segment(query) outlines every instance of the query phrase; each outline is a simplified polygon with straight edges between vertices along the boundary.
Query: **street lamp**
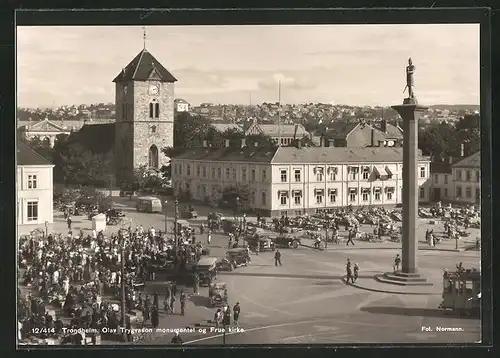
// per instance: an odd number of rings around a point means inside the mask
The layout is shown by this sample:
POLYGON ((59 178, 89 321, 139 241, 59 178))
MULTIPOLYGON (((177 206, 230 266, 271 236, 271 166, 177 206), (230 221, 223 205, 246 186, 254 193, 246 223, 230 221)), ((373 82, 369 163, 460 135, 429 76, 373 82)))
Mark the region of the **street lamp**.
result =
POLYGON ((178 218, 178 200, 176 197, 174 204, 174 241, 175 241, 174 246, 174 250, 177 254, 178 235, 177 233, 178 231, 178 226, 177 222, 178 218))
POLYGON ((165 223, 164 232, 165 230, 165 235, 167 235, 167 228, 168 230, 167 223, 167 214, 168 216, 167 207, 168 202, 169 201, 165 200, 164 205, 164 209, 165 223))
POLYGON ((236 204, 235 213, 237 217, 239 213, 239 203, 240 199, 238 195, 236 198, 236 204))
POLYGON ((325 210, 324 214, 325 218, 325 249, 327 248, 328 244, 328 234, 329 222, 329 218, 325 210))
MULTIPOLYGON (((121 261, 121 274, 120 272, 121 278, 121 313, 122 311, 121 318, 121 327, 125 327, 126 321, 125 315, 126 313, 126 306, 125 287, 126 283, 125 274, 125 236, 122 229, 119 232, 121 243, 121 251, 120 255, 121 261)), ((124 341, 126 336, 124 333, 124 341)))

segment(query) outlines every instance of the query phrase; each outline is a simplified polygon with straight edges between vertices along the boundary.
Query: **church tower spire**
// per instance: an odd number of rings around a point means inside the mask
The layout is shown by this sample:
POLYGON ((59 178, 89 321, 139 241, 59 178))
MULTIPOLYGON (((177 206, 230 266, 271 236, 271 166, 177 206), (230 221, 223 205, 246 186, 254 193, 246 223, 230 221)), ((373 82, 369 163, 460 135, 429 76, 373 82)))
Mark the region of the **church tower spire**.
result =
POLYGON ((147 37, 146 28, 144 25, 143 30, 143 48, 145 51, 146 47, 146 39, 147 37))

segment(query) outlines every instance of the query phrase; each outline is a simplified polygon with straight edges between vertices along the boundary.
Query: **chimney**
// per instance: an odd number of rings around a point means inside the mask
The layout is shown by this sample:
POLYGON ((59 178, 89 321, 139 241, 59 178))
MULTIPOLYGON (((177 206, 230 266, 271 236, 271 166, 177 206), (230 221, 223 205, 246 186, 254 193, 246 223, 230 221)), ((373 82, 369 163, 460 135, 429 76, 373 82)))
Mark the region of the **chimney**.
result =
POLYGON ((375 145, 375 130, 373 127, 371 130, 371 147, 374 147, 375 145))
POLYGON ((259 144, 256 140, 254 143, 254 147, 258 147, 258 143, 259 144))
POLYGON ((246 140, 247 139, 243 138, 241 140, 241 146, 242 148, 246 147, 246 140))
POLYGON ((460 145, 460 156, 463 157, 464 157, 465 151, 465 146, 463 141, 460 145))
POLYGON ((208 141, 207 140, 203 140, 203 148, 207 148, 208 146, 208 141))
POLYGON ((225 139, 225 146, 226 148, 230 146, 230 140, 229 139, 225 139))
POLYGON ((384 118, 381 122, 381 131, 385 133, 387 132, 387 122, 384 118))

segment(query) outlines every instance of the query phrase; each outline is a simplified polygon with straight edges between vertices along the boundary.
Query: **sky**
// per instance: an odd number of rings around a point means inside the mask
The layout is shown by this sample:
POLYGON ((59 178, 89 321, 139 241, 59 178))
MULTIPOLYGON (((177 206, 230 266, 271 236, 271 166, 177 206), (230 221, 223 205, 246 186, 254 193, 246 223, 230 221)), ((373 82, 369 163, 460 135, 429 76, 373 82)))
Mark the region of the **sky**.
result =
MULTIPOLYGON (((409 25, 304 25, 242 26, 151 26, 146 28, 146 49, 178 79, 175 85, 175 96, 196 105, 205 102, 220 104, 253 104, 279 101, 278 82, 281 82, 281 103, 303 103, 316 102, 359 106, 399 104, 406 95, 403 91, 406 83, 405 68, 410 56, 415 66, 415 94, 421 104, 479 104, 480 91, 479 24, 413 24, 409 25)), ((17 27, 17 81, 18 107, 47 107, 66 105, 114 102, 115 90, 112 80, 144 48, 143 28, 139 26, 77 27, 17 27)))

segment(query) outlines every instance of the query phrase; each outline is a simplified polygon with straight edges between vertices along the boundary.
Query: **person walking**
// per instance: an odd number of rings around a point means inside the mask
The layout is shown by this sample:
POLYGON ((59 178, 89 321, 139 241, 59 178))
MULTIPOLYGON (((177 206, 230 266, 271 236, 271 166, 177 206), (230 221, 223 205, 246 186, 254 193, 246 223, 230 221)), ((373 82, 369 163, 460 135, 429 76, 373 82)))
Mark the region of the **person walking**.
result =
POLYGON ((193 293, 194 295, 198 295, 199 293, 199 275, 195 273, 193 279, 193 293))
POLYGON ((346 283, 349 284, 349 282, 354 283, 353 276, 352 268, 351 263, 349 258, 347 259, 346 270, 346 283))
POLYGON ((349 245, 350 242, 354 247, 353 236, 353 231, 351 230, 349 230, 348 235, 348 239, 346 245, 346 246, 350 246, 349 245))
POLYGON ((400 254, 397 254, 394 260, 394 264, 393 268, 394 272, 398 271, 401 263, 401 259, 399 255, 400 254))
POLYGON ((174 306, 176 299, 175 295, 173 295, 171 296, 170 305, 170 310, 171 314, 174 314, 175 310, 174 309, 175 306, 174 306))
POLYGON ((240 325, 238 324, 239 320, 239 317, 241 309, 239 303, 240 302, 236 302, 236 303, 233 308, 233 317, 234 325, 236 326, 240 325))
POLYGON ((276 250, 274 257, 275 261, 275 266, 278 266, 279 263, 279 266, 282 266, 281 259, 281 254, 279 250, 276 250))
POLYGON ((358 263, 355 263, 353 271, 354 271, 354 275, 353 282, 354 282, 358 279, 359 275, 359 267, 358 263))
POLYGON ((222 313, 220 308, 218 308, 214 315, 214 320, 215 328, 219 328, 220 324, 222 321, 222 313))
POLYGON ((183 316, 185 315, 185 311, 186 297, 183 291, 181 291, 180 294, 180 303, 181 315, 183 316))
POLYGON ((158 327, 159 323, 159 317, 158 308, 155 306, 153 306, 151 313, 151 323, 153 328, 155 329, 158 327))
POLYGON ((211 241, 212 234, 212 230, 209 230, 207 236, 207 244, 210 245, 211 241))
POLYGON ((72 228, 72 220, 71 215, 68 215, 67 222, 68 231, 69 230, 73 229, 72 228))
POLYGON ((179 332, 175 332, 175 334, 171 341, 172 344, 176 344, 181 345, 183 344, 183 341, 179 334, 179 332))

